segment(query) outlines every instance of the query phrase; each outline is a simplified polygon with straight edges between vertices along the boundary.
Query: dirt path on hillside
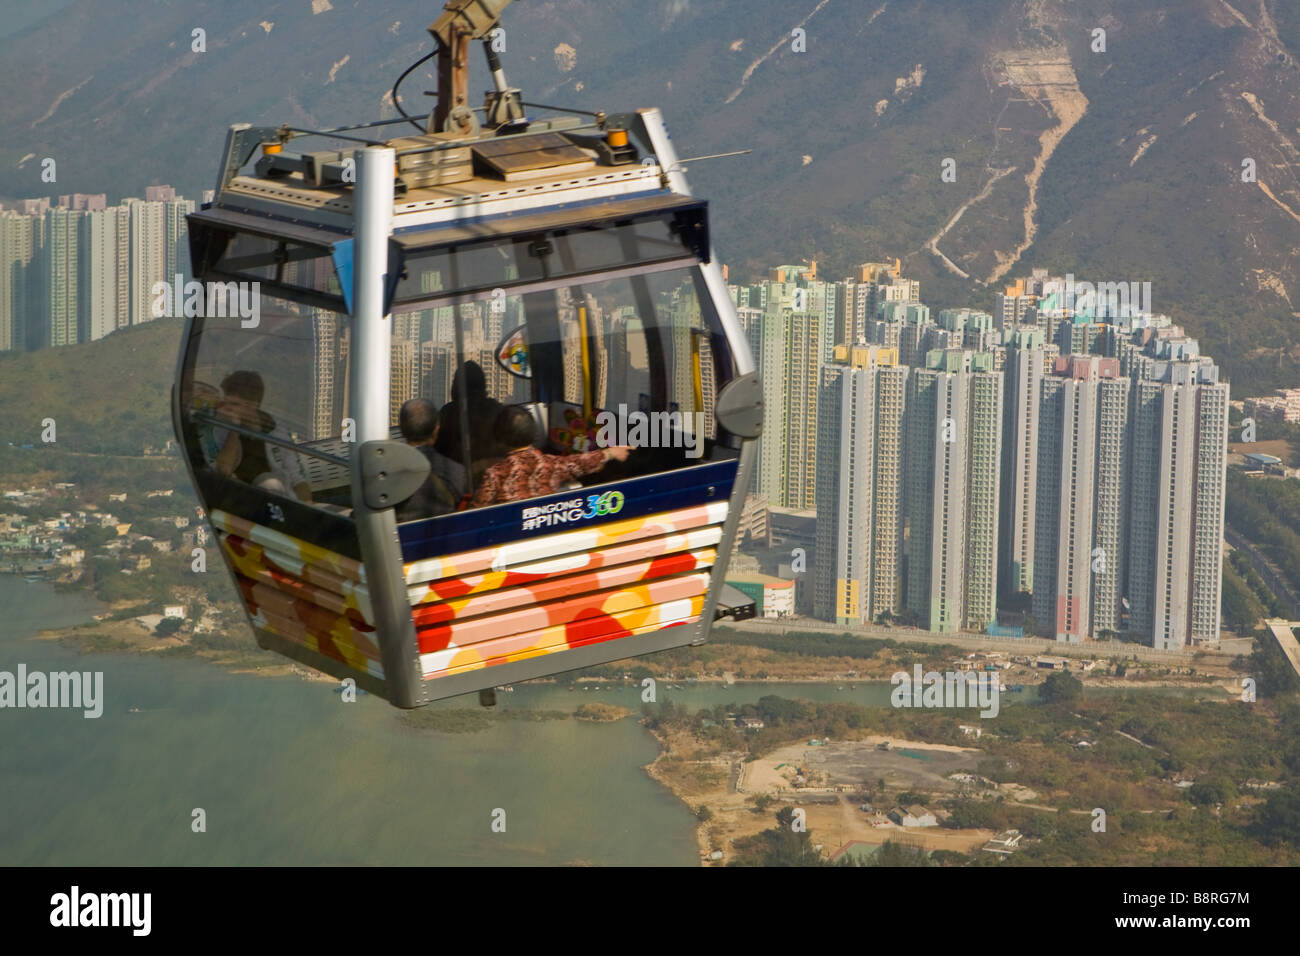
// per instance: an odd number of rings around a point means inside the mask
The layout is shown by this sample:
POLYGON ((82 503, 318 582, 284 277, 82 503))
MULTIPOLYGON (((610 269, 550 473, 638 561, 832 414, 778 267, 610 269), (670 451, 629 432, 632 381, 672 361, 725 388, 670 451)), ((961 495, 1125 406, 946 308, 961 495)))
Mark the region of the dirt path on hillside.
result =
POLYGON ((1050 113, 1058 121, 1039 135, 1040 150, 1025 178, 1029 198, 1023 210, 1024 238, 1010 253, 993 252, 998 265, 983 282, 990 285, 1006 274, 1035 241, 1038 184, 1048 161, 1061 142, 1086 113, 1089 102, 1081 90, 1066 48, 1062 46, 1027 50, 1013 50, 1000 54, 1005 71, 1015 87, 1050 113))

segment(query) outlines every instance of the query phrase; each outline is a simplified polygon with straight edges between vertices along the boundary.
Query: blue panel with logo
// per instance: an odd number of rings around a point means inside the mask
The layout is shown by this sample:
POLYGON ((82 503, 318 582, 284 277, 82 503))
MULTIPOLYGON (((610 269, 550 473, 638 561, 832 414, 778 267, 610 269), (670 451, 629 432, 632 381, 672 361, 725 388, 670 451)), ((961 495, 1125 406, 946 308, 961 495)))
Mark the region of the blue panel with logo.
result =
POLYGON ((408 562, 488 547, 506 542, 565 532, 730 499, 739 462, 730 460, 674 470, 506 504, 475 509, 398 525, 404 561, 408 562))

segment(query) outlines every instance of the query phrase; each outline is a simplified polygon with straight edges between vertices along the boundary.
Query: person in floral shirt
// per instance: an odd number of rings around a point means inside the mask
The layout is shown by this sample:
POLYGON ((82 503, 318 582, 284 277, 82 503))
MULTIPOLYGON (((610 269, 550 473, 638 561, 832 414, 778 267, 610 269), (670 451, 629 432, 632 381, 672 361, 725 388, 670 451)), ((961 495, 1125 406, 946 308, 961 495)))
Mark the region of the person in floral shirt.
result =
POLYGON ((585 454, 564 456, 544 453, 532 446, 537 434, 535 419, 525 408, 509 405, 498 414, 493 434, 501 447, 509 450, 505 458, 488 468, 472 499, 472 506, 477 507, 512 502, 555 493, 567 483, 580 477, 601 470, 609 460, 625 461, 632 446, 619 446, 594 450, 585 454))

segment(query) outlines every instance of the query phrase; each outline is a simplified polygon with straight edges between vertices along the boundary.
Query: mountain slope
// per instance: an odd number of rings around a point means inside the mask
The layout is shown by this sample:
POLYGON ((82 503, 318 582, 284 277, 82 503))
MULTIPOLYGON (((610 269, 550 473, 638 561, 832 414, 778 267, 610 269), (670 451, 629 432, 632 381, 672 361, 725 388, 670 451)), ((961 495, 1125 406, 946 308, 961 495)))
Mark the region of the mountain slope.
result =
POLYGON ((36 449, 98 454, 139 455, 144 447, 161 448, 172 437, 170 396, 184 320, 162 319, 138 327, 113 333, 101 341, 28 353, 0 353, 0 446, 32 444, 36 449), (42 443, 43 421, 54 418, 56 443, 48 447, 42 443))
MULTIPOLYGON (((752 147, 753 155, 690 165, 691 184, 714 203, 716 247, 738 278, 780 261, 816 256, 831 277, 866 259, 900 254, 931 305, 989 306, 1000 280, 1041 265, 1096 281, 1150 280, 1156 306, 1186 324, 1227 368, 1238 396, 1300 381, 1300 152, 1300 3, 1275 0, 845 0, 521 0, 506 13, 508 75, 530 101, 612 111, 661 105, 684 157, 752 147), (1244 159, 1254 160, 1257 182, 1241 182, 1244 159), (944 159, 955 161, 955 183, 940 180, 944 159), (1106 52, 1092 51, 1097 27, 1106 30, 1106 52), (795 27, 806 31, 806 52, 796 52, 795 27)), ((14 197, 80 191, 138 195, 148 183, 171 182, 192 195, 212 183, 227 123, 328 125, 380 116, 391 81, 432 44, 424 30, 441 6, 437 2, 334 0, 155 0, 144 17, 138 0, 84 0, 0 41, 11 96, 0 103, 0 194, 14 197), (58 159, 58 184, 40 183, 40 158, 58 159), (207 52, 191 52, 192 30, 205 29, 207 52)), ((421 69, 403 87, 408 110, 424 110, 432 78, 421 69)), ((476 56, 473 86, 487 85, 476 56)))

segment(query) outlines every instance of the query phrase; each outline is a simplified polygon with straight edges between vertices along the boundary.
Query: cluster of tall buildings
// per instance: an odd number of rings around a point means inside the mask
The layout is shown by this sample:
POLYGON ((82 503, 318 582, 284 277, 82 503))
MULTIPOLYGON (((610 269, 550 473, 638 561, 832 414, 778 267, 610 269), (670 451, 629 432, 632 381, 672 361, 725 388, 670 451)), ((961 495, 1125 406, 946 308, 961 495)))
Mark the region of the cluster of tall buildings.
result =
POLYGON ((1218 640, 1229 389, 1215 365, 1179 327, 1147 310, 1150 290, 1138 290, 1117 310, 1106 296, 1074 295, 1073 283, 1038 272, 999 293, 995 313, 945 308, 934 318, 896 262, 864 264, 856 277, 837 282, 818 280, 815 265, 779 267, 763 282, 731 289, 763 379, 768 412, 755 491, 773 508, 817 512, 812 612, 822 619, 848 625, 901 619, 938 633, 985 630, 1012 623, 1065 642, 1125 634, 1162 649, 1218 640))
POLYGON ((170 186, 148 186, 145 198, 125 198, 119 205, 109 206, 105 195, 70 194, 52 203, 49 198, 22 200, 0 211, 0 351, 28 351, 97 340, 116 330, 154 320, 154 284, 160 282, 173 283, 175 274, 190 278, 186 217, 196 204, 179 196, 170 186))

